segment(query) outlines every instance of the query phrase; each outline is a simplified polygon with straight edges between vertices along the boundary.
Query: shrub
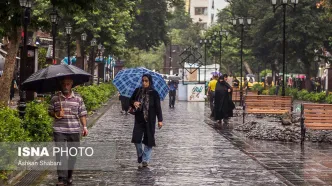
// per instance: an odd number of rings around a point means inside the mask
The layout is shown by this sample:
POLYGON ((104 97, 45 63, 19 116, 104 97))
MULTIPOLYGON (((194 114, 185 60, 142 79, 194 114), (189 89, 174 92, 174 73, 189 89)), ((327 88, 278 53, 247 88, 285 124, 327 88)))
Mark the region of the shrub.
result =
POLYGON ((84 101, 86 107, 88 111, 92 111, 98 109, 101 105, 101 104, 105 102, 114 94, 116 90, 114 86, 113 85, 109 83, 107 83, 98 85, 83 86, 75 88, 76 92, 80 94, 82 97, 84 101))
POLYGON ((302 91, 298 91, 297 96, 297 98, 301 100, 305 100, 305 96, 310 93, 306 90, 300 90, 302 91))
POLYGON ((291 96, 293 99, 294 100, 298 98, 297 96, 298 90, 295 88, 286 88, 286 93, 285 91, 286 95, 287 96, 291 96))
POLYGON ((13 142, 25 142, 30 141, 28 134, 24 129, 22 125, 22 120, 19 118, 18 111, 7 107, 0 109, 0 147, 1 151, 0 152, 1 156, 0 161, 0 166, 2 170, 0 173, 0 180, 6 180, 9 174, 14 170, 15 166, 15 161, 17 157, 17 151, 16 153, 17 148, 14 147, 18 144, 14 144, 13 142), (2 143, 4 142, 12 142, 10 143, 2 143))
POLYGON ((322 93, 310 93, 309 101, 316 102, 324 102, 326 98, 326 96, 325 92, 320 92, 322 93))
POLYGON ((277 87, 273 86, 269 88, 269 95, 275 95, 276 88, 277 87))
POLYGON ((24 125, 29 134, 30 137, 33 142, 47 142, 51 140, 51 135, 53 130, 52 127, 53 122, 53 118, 48 115, 48 107, 47 103, 41 103, 31 102, 27 104, 25 117, 24 118, 24 125))
POLYGON ((262 93, 262 95, 269 95, 269 90, 263 90, 262 93))
POLYGON ((262 85, 257 83, 258 84, 254 84, 251 88, 252 90, 262 92, 264 88, 262 85))
POLYGON ((28 133, 24 131, 22 120, 19 118, 18 111, 7 107, 0 109, 0 142, 15 142, 30 141, 29 136, 28 138, 28 133))
POLYGON ((329 94, 326 98, 326 102, 330 104, 332 104, 332 94, 329 94))

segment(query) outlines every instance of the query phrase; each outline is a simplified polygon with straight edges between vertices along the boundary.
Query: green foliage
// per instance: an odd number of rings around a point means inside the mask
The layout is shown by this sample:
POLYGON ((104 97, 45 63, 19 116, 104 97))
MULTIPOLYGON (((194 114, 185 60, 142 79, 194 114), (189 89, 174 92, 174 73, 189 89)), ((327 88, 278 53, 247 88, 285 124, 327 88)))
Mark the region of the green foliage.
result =
POLYGON ((166 43, 167 38, 166 37, 167 32, 166 28, 167 16, 167 2, 164 0, 153 0, 155 1, 147 0, 141 0, 136 8, 136 18, 131 28, 135 31, 128 34, 128 40, 129 46, 138 48, 143 50, 147 50, 153 47, 159 46, 162 42, 166 43))
POLYGON ((46 48, 42 48, 42 47, 38 49, 38 69, 45 68, 46 66, 46 58, 47 50, 46 48))
POLYGON ((269 90, 263 90, 262 93, 262 95, 269 95, 269 90))
POLYGON ((51 136, 53 129, 52 130, 53 119, 48 113, 48 107, 47 103, 41 103, 31 102, 27 104, 26 113, 24 119, 24 125, 30 137, 33 142, 47 142, 51 140, 51 136))
POLYGON ((298 99, 303 100, 305 100, 305 96, 310 93, 306 90, 302 90, 298 92, 297 95, 298 99))
POLYGON ((270 73, 271 74, 272 74, 272 70, 268 69, 264 69, 266 70, 262 70, 260 73, 260 77, 265 77, 268 76, 266 75, 270 73))
POLYGON ((297 99, 298 99, 298 89, 294 88, 286 88, 285 94, 288 96, 292 96, 294 100, 297 99))
POLYGON ((112 84, 108 83, 104 83, 106 84, 94 85, 86 86, 82 86, 75 88, 75 91, 81 95, 83 99, 88 112, 93 111, 97 109, 111 97, 116 91, 116 89, 112 84))
POLYGON ((17 109, 16 111, 8 107, 0 108, 0 148, 2 151, 0 161, 0 167, 1 165, 3 171, 0 172, 0 180, 4 180, 8 178, 7 177, 12 171, 14 167, 13 161, 16 159, 17 155, 13 149, 13 143, 3 143, 6 142, 21 142, 30 141, 28 134, 23 128, 22 125, 22 120, 19 118, 17 109))
POLYGON ((22 122, 18 115, 18 111, 7 107, 0 109, 0 142, 14 142, 31 141, 28 137, 28 133, 23 129, 22 122))
POLYGON ((261 84, 254 84, 251 88, 252 90, 261 92, 264 88, 261 84))
MULTIPOLYGON (((326 102, 328 103, 332 103, 332 95, 326 96, 326 93, 324 92, 317 93, 313 92, 310 93, 306 90, 297 91, 299 90, 295 88, 286 88, 285 96, 290 96, 294 99, 292 100, 300 100, 313 102, 320 103, 326 102)), ((263 95, 274 95, 274 94, 276 87, 273 86, 268 89, 263 91, 263 95)), ((281 90, 280 88, 279 95, 281 95, 281 90)))
POLYGON ((329 104, 332 104, 332 94, 329 94, 326 98, 326 102, 329 104))
MULTIPOLYGON (((269 90, 268 94, 271 95, 275 95, 276 87, 277 86, 273 86, 269 88, 269 90)), ((279 92, 280 92, 280 91, 279 90, 279 92)))
POLYGON ((309 99, 309 101, 322 103, 322 102, 326 101, 326 93, 324 92, 320 92, 322 93, 310 93, 309 96, 310 94, 309 99))

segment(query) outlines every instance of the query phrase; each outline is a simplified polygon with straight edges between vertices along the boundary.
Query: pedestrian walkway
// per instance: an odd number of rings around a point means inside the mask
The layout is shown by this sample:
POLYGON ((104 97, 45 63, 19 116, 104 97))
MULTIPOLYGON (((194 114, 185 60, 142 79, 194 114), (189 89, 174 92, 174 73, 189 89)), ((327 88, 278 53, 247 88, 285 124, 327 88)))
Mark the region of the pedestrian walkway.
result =
MULTIPOLYGON (((167 100, 163 103, 164 125, 161 130, 156 129, 156 142, 157 146, 153 150, 152 158, 149 168, 139 168, 137 162, 136 153, 134 145, 130 143, 134 120, 134 117, 130 115, 126 116, 120 114, 120 106, 118 102, 109 110, 100 119, 90 130, 90 135, 84 140, 94 142, 116 142, 116 164, 109 169, 112 171, 78 171, 74 173, 74 177, 75 185, 85 185, 89 186, 100 185, 191 185, 244 185, 248 186, 267 185, 271 186, 276 185, 286 185, 279 178, 236 147, 229 141, 215 130, 204 122, 206 118, 204 113, 206 108, 204 103, 196 103, 180 102, 175 105, 175 109, 169 108, 167 100)), ((56 182, 56 171, 49 174, 39 185, 45 186, 52 185, 56 182)), ((108 158, 106 153, 104 158, 108 158)))

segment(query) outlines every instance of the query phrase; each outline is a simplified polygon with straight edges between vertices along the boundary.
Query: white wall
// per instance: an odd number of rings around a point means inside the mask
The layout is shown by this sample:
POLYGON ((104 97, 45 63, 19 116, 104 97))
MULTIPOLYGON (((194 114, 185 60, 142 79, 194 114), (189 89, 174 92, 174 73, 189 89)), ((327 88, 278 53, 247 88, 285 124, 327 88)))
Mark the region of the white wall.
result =
POLYGON ((209 9, 208 22, 208 26, 212 26, 210 25, 218 21, 218 19, 217 15, 219 11, 220 11, 228 5, 228 3, 226 1, 222 0, 209 0, 209 9), (212 8, 212 6, 214 3, 214 8, 212 8), (212 18, 213 16, 213 20, 212 18))
POLYGON ((195 7, 208 7, 209 1, 210 0, 191 0, 190 7, 190 15, 193 20, 193 22, 197 22, 206 23, 208 24, 208 12, 207 10, 207 15, 195 15, 195 7), (200 18, 203 21, 199 21, 200 18))
POLYGON ((202 20, 201 23, 207 23, 208 28, 212 23, 212 19, 214 23, 215 22, 217 21, 217 13, 228 5, 228 3, 223 0, 191 0, 190 3, 190 15, 193 20, 193 22, 199 22, 199 18, 200 19, 202 20), (195 7, 206 7, 208 8, 207 13, 207 15, 195 15, 195 7), (213 2, 214 4, 214 8, 212 8, 213 2))

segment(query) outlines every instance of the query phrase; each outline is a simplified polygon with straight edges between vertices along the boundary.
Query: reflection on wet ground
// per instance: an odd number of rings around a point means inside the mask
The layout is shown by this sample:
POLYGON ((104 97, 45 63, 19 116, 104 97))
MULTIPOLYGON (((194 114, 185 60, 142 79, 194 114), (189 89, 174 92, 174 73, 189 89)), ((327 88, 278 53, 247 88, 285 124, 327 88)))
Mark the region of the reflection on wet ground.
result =
MULTIPOLYGON (((247 138, 240 132, 231 129, 235 127, 231 124, 227 124, 216 128, 219 133, 242 151, 251 157, 268 170, 277 173, 276 175, 283 181, 289 185, 332 185, 332 145, 327 143, 319 143, 305 142, 303 146, 299 143, 286 142, 268 141, 249 139, 247 138)), ((210 120, 205 123, 212 124, 210 120)))
MULTIPOLYGON (((280 179, 249 156, 242 152, 224 137, 212 128, 204 123, 206 110, 204 103, 196 103, 180 102, 175 105, 175 109, 168 107, 168 101, 163 102, 164 127, 160 130, 156 129, 156 139, 157 147, 153 148, 152 159, 149 168, 142 168, 138 167, 136 153, 134 146, 131 141, 134 119, 131 115, 126 116, 120 114, 120 106, 117 101, 109 111, 108 110, 90 130, 89 136, 85 138, 85 141, 92 142, 116 142, 116 162, 106 171, 101 170, 95 171, 76 171, 74 175, 74 181, 76 185, 85 185, 89 186, 102 185, 126 185, 130 186, 135 185, 183 185, 194 186, 198 185, 237 186, 269 186, 286 185, 280 179)), ((40 185, 53 185, 56 181, 56 173, 52 171, 40 185)), ((112 156, 105 154, 105 158, 111 158, 112 156)))

